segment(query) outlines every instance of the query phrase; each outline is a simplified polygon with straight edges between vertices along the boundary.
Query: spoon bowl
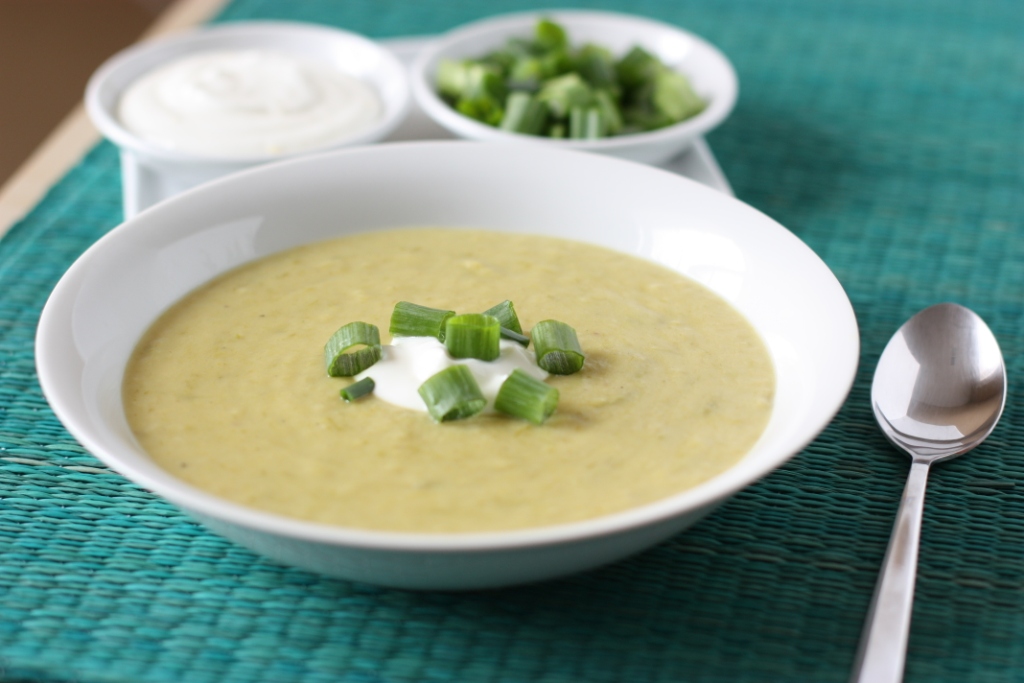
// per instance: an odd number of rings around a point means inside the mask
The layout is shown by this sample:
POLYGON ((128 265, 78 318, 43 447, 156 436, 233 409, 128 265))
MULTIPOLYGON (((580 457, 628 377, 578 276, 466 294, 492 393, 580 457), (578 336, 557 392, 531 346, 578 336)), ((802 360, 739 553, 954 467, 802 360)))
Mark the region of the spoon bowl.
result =
POLYGON ((901 326, 884 349, 877 365, 872 386, 872 409, 883 432, 892 443, 911 456, 912 464, 882 570, 865 625, 851 683, 895 683, 902 679, 912 606, 925 490, 930 464, 964 454, 986 439, 998 423, 1006 401, 1006 369, 997 340, 982 319, 972 311, 954 303, 943 303, 924 309, 901 326))
POLYGON ((940 461, 960 455, 974 448, 989 435, 1000 418, 1005 401, 1006 377, 1002 355, 995 337, 978 315, 964 307, 950 302, 926 308, 908 320, 896 333, 885 348, 877 366, 872 387, 872 406, 876 419, 889 440, 917 460, 940 461))

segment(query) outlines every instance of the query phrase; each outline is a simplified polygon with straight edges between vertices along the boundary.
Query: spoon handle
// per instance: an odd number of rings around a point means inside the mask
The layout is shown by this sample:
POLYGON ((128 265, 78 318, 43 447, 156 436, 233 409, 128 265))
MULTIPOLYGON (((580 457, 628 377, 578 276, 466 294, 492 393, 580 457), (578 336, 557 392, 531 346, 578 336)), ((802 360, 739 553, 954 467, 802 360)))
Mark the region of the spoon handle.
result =
POLYGON ((912 612, 919 544, 929 463, 915 460, 911 466, 897 517, 862 635, 859 650, 850 683, 899 683, 903 678, 907 640, 912 612))

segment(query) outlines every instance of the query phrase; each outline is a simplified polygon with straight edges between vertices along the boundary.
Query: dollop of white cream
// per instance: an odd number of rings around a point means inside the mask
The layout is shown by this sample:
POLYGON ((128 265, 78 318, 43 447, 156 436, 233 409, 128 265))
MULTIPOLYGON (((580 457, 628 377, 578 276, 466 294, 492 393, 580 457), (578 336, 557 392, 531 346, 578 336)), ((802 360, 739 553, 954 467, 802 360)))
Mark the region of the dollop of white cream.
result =
POLYGON ((515 369, 519 369, 537 379, 544 380, 549 374, 537 365, 534 352, 510 340, 500 340, 500 356, 494 361, 452 358, 443 343, 432 337, 396 337, 391 344, 382 346, 382 359, 366 370, 356 376, 356 380, 370 377, 375 381, 374 396, 397 406, 424 412, 428 409, 417 391, 421 384, 436 373, 457 364, 467 365, 488 402, 485 411, 492 411, 494 400, 503 382, 515 369))
POLYGON ((156 68, 129 86, 119 102, 118 117, 123 125, 138 136, 167 149, 210 156, 237 157, 290 154, 325 146, 363 131, 382 117, 383 107, 375 89, 325 63, 314 62, 282 51, 249 49, 214 51, 189 55, 156 68))

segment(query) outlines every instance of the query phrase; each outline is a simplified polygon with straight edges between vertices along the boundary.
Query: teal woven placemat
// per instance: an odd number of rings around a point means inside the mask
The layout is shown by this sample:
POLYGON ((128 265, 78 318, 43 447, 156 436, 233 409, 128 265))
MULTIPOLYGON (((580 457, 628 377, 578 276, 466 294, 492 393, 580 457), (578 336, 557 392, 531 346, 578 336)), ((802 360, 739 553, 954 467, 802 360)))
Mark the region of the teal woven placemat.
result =
MULTIPOLYGON (((34 378, 32 343, 37 316, 54 283, 78 254, 121 219, 117 153, 106 143, 95 148, 0 244, 0 680, 156 682, 198 681, 492 682, 845 681, 909 463, 878 434, 867 405, 870 375, 887 338, 907 316, 932 303, 951 299, 976 309, 994 329, 1008 361, 1011 393, 1003 423, 978 451, 934 470, 929 490, 907 680, 935 682, 1024 680, 1024 437, 1019 384, 1024 356, 1024 16, 1019 0, 639 0, 588 4, 666 19, 705 36, 729 54, 738 69, 742 94, 735 113, 709 140, 738 195, 792 229, 831 265, 853 301, 862 333, 862 366, 848 403, 824 434, 785 467, 738 496, 696 527, 647 553, 587 575, 527 588, 463 595, 406 593, 333 580, 275 565, 208 533, 167 505, 110 472, 75 444, 50 412, 34 378)), ((236 0, 222 19, 281 18, 326 22, 378 37, 438 32, 488 13, 540 6, 521 2, 335 0, 236 0)))

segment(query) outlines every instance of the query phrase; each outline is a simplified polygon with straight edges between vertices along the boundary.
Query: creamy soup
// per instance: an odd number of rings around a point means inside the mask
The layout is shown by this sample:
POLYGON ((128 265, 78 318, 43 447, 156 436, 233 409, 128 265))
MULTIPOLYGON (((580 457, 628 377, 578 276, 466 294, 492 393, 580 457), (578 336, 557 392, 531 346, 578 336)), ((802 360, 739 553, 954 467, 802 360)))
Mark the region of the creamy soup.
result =
POLYGON ((774 370, 762 340, 738 312, 703 286, 658 265, 598 247, 546 237, 431 228, 368 233, 305 246, 243 266, 198 289, 165 313, 141 340, 125 376, 124 395, 129 422, 143 447, 162 467, 191 484, 238 503, 300 519, 366 529, 437 532, 508 530, 582 520, 656 501, 699 484, 731 467, 751 448, 767 424, 774 392, 774 370), (391 310, 400 299, 460 312, 480 312, 511 298, 525 330, 550 317, 574 326, 587 359, 581 372, 547 379, 562 394, 556 412, 542 427, 494 413, 437 425, 421 413, 370 397, 348 404, 338 395, 351 380, 326 376, 322 346, 337 328, 356 319, 378 325, 385 343, 391 310))

